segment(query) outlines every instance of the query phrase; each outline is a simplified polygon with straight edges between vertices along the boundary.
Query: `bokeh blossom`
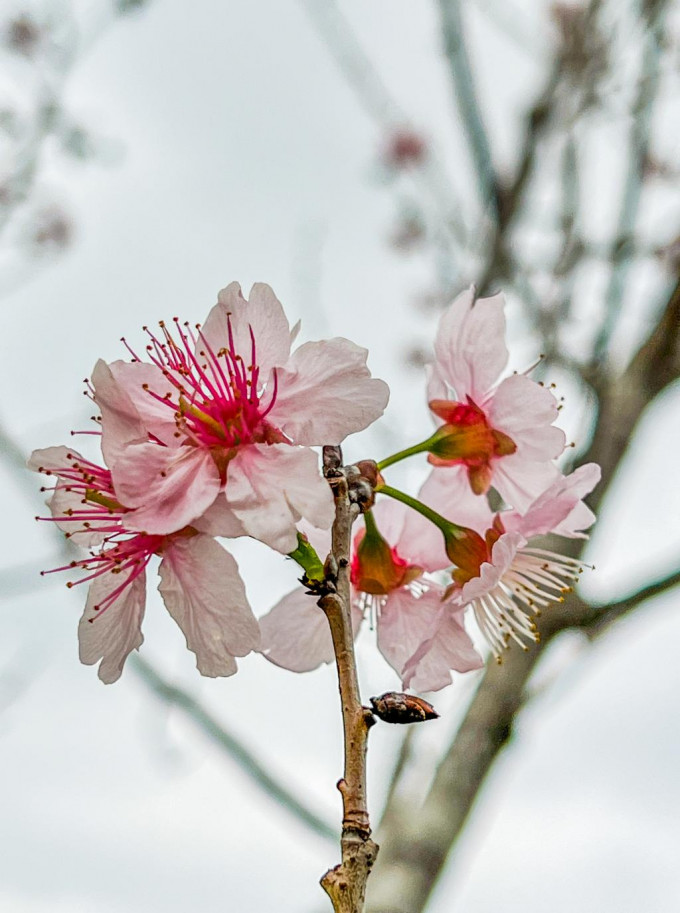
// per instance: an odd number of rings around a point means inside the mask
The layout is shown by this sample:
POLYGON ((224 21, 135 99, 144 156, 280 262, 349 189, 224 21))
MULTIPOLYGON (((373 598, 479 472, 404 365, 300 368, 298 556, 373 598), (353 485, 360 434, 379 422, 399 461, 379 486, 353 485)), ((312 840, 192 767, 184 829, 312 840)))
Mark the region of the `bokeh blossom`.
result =
MULTIPOLYGON (((407 523, 411 510, 397 502, 383 501, 365 518, 364 526, 354 535, 351 571, 352 611, 355 634, 365 617, 376 628, 378 648, 392 668, 403 678, 405 664, 430 634, 435 620, 439 616, 445 589, 431 574, 450 563, 439 541, 426 550, 416 528, 407 523)), ((271 662, 297 672, 308 671, 334 659, 333 647, 326 617, 310 595, 298 588, 286 596, 260 621, 263 653, 271 662)), ((451 669, 461 672, 479 668, 482 662, 463 626, 464 606, 448 606, 440 637, 431 646, 416 673, 410 676, 408 686, 421 691, 437 690, 451 683, 451 669)), ((330 536, 319 531, 306 528, 309 540, 320 555, 325 555, 330 546, 330 536)))
POLYGON ((212 538, 188 526, 166 536, 134 531, 127 526, 128 511, 118 500, 109 470, 88 460, 72 449, 62 446, 33 451, 28 467, 52 478, 55 483, 47 502, 54 521, 74 544, 91 550, 87 558, 75 559, 54 571, 79 570, 85 573, 75 584, 90 583, 86 605, 78 630, 81 661, 86 664, 100 663, 98 677, 107 684, 119 679, 128 654, 143 643, 141 628, 146 602, 146 569, 153 555, 159 557, 160 592, 167 609, 184 634, 188 648, 196 654, 198 671, 209 677, 232 675, 237 669, 235 657, 241 657, 258 648, 260 640, 257 622, 252 614, 235 559, 212 538))
POLYGON ((132 510, 127 519, 130 528, 154 534, 169 534, 191 524, 205 533, 224 536, 250 535, 287 554, 297 546, 296 524, 302 517, 318 528, 329 528, 334 514, 331 492, 320 474, 314 446, 339 443, 349 434, 364 429, 383 413, 389 394, 386 383, 371 377, 366 364, 367 351, 342 338, 306 343, 291 352, 293 337, 282 306, 268 285, 254 284, 247 302, 237 282, 222 290, 204 325, 193 329, 176 321, 172 331, 162 323, 158 337, 150 332, 145 361, 130 348, 132 362, 98 363, 92 377, 94 397, 102 413, 102 448, 118 496, 132 510))

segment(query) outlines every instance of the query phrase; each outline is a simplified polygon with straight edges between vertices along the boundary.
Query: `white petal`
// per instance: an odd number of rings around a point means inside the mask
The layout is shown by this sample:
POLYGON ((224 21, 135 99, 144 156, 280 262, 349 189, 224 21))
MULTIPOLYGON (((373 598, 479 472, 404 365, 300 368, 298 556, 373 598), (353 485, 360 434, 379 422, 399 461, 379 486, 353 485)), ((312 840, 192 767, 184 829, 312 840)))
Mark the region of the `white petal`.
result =
POLYGON ((120 677, 127 657, 133 649, 138 649, 144 639, 140 628, 144 616, 146 592, 146 578, 143 570, 122 592, 112 604, 99 612, 95 611, 95 605, 101 604, 105 597, 125 581, 124 575, 107 573, 95 578, 90 585, 86 606, 78 628, 80 661, 90 666, 102 659, 97 676, 105 683, 112 683, 120 677))
POLYGON ((244 656, 259 647, 260 639, 258 624, 251 611, 237 564, 233 557, 209 536, 197 535, 189 538, 176 538, 166 547, 159 571, 161 582, 158 588, 169 612, 185 635, 188 648, 197 655, 197 667, 202 674, 210 677, 233 675, 237 668, 233 656, 244 656))

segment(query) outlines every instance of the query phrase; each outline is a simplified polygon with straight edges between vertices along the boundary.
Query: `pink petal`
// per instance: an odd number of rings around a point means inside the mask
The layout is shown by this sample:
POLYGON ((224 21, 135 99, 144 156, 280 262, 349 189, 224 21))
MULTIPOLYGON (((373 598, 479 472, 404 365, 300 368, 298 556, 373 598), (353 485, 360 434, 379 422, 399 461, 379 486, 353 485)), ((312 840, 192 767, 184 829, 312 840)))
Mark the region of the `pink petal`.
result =
POLYGON ((229 464, 227 484, 225 492, 228 504, 250 535, 286 555, 297 547, 296 523, 303 517, 316 527, 321 529, 330 527, 334 518, 334 504, 330 488, 319 472, 317 455, 310 449, 281 444, 268 445, 252 445, 242 449, 229 464))
POLYGON ((483 563, 480 569, 480 575, 466 583, 462 588, 458 602, 466 604, 489 593, 500 581, 511 565, 519 548, 526 546, 526 541, 519 533, 509 532, 502 535, 493 546, 491 554, 492 561, 483 563))
POLYGON ((224 492, 219 492, 213 503, 199 518, 191 522, 194 528, 209 535, 230 538, 237 538, 248 534, 243 524, 227 503, 224 492))
MULTIPOLYGON (((69 490, 72 483, 58 475, 57 470, 65 468, 73 464, 74 460, 68 457, 75 458, 75 462, 84 459, 75 449, 59 446, 34 450, 26 464, 31 471, 49 470, 55 483, 55 489, 45 501, 53 517, 66 517, 69 510, 82 510, 83 493, 69 490)), ((99 544, 103 541, 104 534, 91 532, 83 527, 83 522, 65 519, 57 521, 57 525, 63 532, 67 533, 74 544, 86 548, 99 544)))
POLYGON ((463 626, 461 610, 441 603, 442 590, 437 587, 417 598, 405 587, 390 594, 381 610, 378 625, 378 646, 389 663, 402 678, 404 688, 412 688, 419 691, 435 691, 451 683, 450 669, 462 672, 480 668, 483 664, 463 626))
POLYGON ((220 487, 219 473, 209 451, 187 446, 172 448, 150 443, 127 446, 124 455, 116 463, 112 472, 115 490, 121 502, 136 510, 126 515, 126 524, 129 528, 155 534, 167 534, 181 529, 199 516, 214 502, 220 487))
POLYGON ((94 579, 90 585, 85 609, 78 626, 79 652, 81 662, 88 665, 96 664, 101 658, 98 674, 101 681, 107 684, 115 682, 121 675, 126 658, 133 649, 138 649, 144 639, 140 628, 144 616, 146 592, 145 572, 141 572, 110 606, 99 612, 94 611, 94 606, 101 603, 108 594, 123 582, 122 575, 108 573, 94 579))
POLYGON ((169 445, 175 444, 177 428, 175 418, 175 408, 166 402, 159 402, 156 396, 165 398, 169 392, 176 403, 177 389, 167 381, 160 368, 152 364, 137 362, 131 363, 118 360, 109 365, 111 373, 116 382, 132 402, 147 433, 169 445))
POLYGON ((424 593, 417 598, 408 587, 401 587, 391 592, 380 609, 377 624, 377 640, 378 648, 392 668, 401 676, 405 664, 425 640, 430 636, 434 620, 437 616, 441 607, 442 590, 438 587, 424 593))
POLYGON ((559 471, 553 463, 543 461, 539 462, 525 460, 519 452, 496 460, 493 464, 494 471, 492 484, 502 496, 506 503, 520 511, 526 511, 533 501, 554 482, 559 475, 559 471))
POLYGON ((475 301, 473 287, 458 296, 441 318, 435 342, 435 353, 438 373, 455 391, 456 399, 463 402, 468 395, 481 407, 488 392, 507 363, 508 355, 505 339, 504 297, 499 295, 475 301))
POLYGON ((537 461, 554 459, 562 453, 565 447, 566 439, 563 431, 552 424, 558 416, 557 403, 554 396, 549 390, 523 375, 516 375, 503 380, 490 400, 487 407, 489 422, 493 429, 501 431, 509 436, 517 446, 517 453, 525 459, 537 461))
POLYGON ((116 380, 109 366, 101 358, 96 364, 92 374, 92 383, 95 390, 95 401, 102 415, 102 452, 107 466, 112 467, 129 443, 148 440, 147 431, 135 406, 130 397, 116 380))
POLYGON ((462 610, 456 610, 451 604, 440 607, 434 632, 431 636, 406 663, 403 672, 403 685, 418 692, 439 690, 452 682, 451 669, 461 673, 472 671, 483 667, 484 661, 478 653, 464 627, 462 610))
MULTIPOLYGON (((236 352, 244 358, 246 365, 251 365, 252 346, 251 329, 255 340, 257 365, 260 369, 260 381, 266 381, 272 367, 283 365, 287 361, 290 352, 291 338, 289 324, 282 307, 271 288, 263 283, 253 284, 248 302, 243 297, 239 283, 233 282, 218 293, 218 304, 212 308, 202 328, 202 335, 216 354, 221 348, 229 348, 229 328, 227 315, 230 319, 232 335, 236 352)), ((202 344, 199 340, 199 350, 202 344)))
POLYGON ((343 338, 335 338, 331 340, 305 343, 295 351, 283 369, 278 370, 278 391, 276 403, 270 415, 270 420, 284 431, 294 442, 308 445, 339 444, 347 435, 365 429, 382 414, 389 398, 389 389, 383 381, 372 378, 366 364, 368 351, 343 338))
POLYGON ((250 608, 236 562, 233 557, 209 536, 197 535, 189 538, 175 538, 166 546, 159 570, 161 581, 158 588, 168 611, 185 635, 187 646, 197 656, 197 667, 201 674, 211 677, 232 675, 237 669, 234 656, 244 656, 260 646, 259 626, 250 608))
POLYGON ((514 511, 501 515, 506 529, 516 531, 527 539, 550 532, 568 537, 583 538, 582 530, 590 526, 594 521, 594 515, 581 499, 593 489, 600 479, 601 471, 597 464, 591 463, 582 466, 566 477, 561 475, 530 506, 524 516, 514 511))
MULTIPOLYGON (((452 395, 446 382, 440 373, 436 364, 426 366, 426 394, 428 403, 434 400, 448 400, 452 395)), ((437 424, 442 424, 443 420, 433 414, 431 415, 437 424)))
MULTIPOLYGON (((471 491, 465 466, 448 466, 433 469, 417 495, 420 500, 457 525, 473 529, 482 535, 490 527, 493 520, 493 514, 485 497, 476 495, 471 491)), ((428 527, 437 528, 428 522, 428 527)))
POLYGON ((328 621, 324 613, 317 605, 314 597, 306 594, 302 588, 298 587, 279 601, 269 613, 260 619, 260 626, 262 638, 261 652, 272 663, 295 672, 305 672, 313 670, 321 664, 333 661, 334 653, 328 621))

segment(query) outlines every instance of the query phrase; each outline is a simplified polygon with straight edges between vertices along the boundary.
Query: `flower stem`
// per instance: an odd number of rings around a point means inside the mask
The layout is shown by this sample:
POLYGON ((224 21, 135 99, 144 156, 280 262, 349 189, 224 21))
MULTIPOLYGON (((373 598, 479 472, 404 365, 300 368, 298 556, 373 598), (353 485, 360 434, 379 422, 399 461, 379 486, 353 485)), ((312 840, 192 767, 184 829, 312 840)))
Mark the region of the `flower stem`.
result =
POLYGON ((421 502, 399 490, 387 485, 381 485, 376 488, 376 493, 384 494, 407 505, 428 519, 445 534, 457 529, 462 529, 421 502))
POLYGON ((335 913, 363 913, 367 878, 379 848, 370 838, 371 831, 366 798, 366 757, 368 730, 374 721, 372 713, 362 706, 358 683, 351 618, 350 569, 351 527, 358 508, 349 501, 347 480, 342 469, 335 467, 326 473, 334 493, 336 513, 332 531, 331 561, 327 561, 327 580, 332 590, 320 598, 318 603, 328 617, 337 665, 344 734, 344 775, 337 785, 342 795, 343 813, 341 844, 342 862, 323 876, 320 883, 331 899, 335 913))
POLYGON ((424 441, 411 447, 398 452, 384 459, 377 464, 380 471, 411 456, 424 452, 428 452, 432 446, 438 439, 437 432, 424 441))

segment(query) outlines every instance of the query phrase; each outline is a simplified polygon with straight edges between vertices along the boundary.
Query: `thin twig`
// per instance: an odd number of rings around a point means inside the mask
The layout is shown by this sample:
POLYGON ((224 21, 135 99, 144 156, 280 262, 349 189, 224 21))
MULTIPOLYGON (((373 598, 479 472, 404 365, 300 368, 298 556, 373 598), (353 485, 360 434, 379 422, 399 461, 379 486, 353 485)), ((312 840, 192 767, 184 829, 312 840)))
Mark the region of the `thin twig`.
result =
POLYGON ((627 276, 632 262, 635 230, 644 180, 644 172, 650 149, 650 129, 659 86, 666 3, 656 2, 644 38, 644 47, 636 97, 633 106, 633 118, 630 137, 628 169, 622 193, 616 236, 623 239, 630 239, 629 243, 621 243, 614 248, 610 276, 604 300, 604 318, 594 345, 592 361, 594 366, 602 367, 603 359, 617 325, 621 306, 625 293, 627 276))
POLYGON ((492 159, 491 149, 476 93, 466 46, 460 7, 460 0, 439 0, 440 15, 447 60, 461 121, 467 138, 477 177, 484 211, 489 205, 497 218, 501 207, 499 187, 492 159))
POLYGON ((267 765, 260 760, 195 698, 178 686, 171 683, 161 676, 155 668, 138 654, 132 654, 128 660, 129 667, 133 669, 138 678, 146 684, 153 693, 168 705, 183 712, 185 716, 227 754, 258 787, 298 820, 305 824, 311 831, 327 840, 337 840, 337 831, 317 815, 300 799, 270 773, 267 765))
MULTIPOLYGON (((391 94, 370 58, 361 45, 349 23, 334 0, 300 0, 302 6, 329 49, 342 73, 367 113, 375 122, 383 133, 391 133, 398 128, 418 132, 411 119, 391 94)), ((459 246, 466 243, 467 233, 460 216, 461 206, 451 189, 451 184, 434 150, 429 148, 426 162, 420 167, 410 169, 409 175, 417 188, 438 211, 442 228, 449 243, 449 256, 457 261, 460 257, 459 246)))

